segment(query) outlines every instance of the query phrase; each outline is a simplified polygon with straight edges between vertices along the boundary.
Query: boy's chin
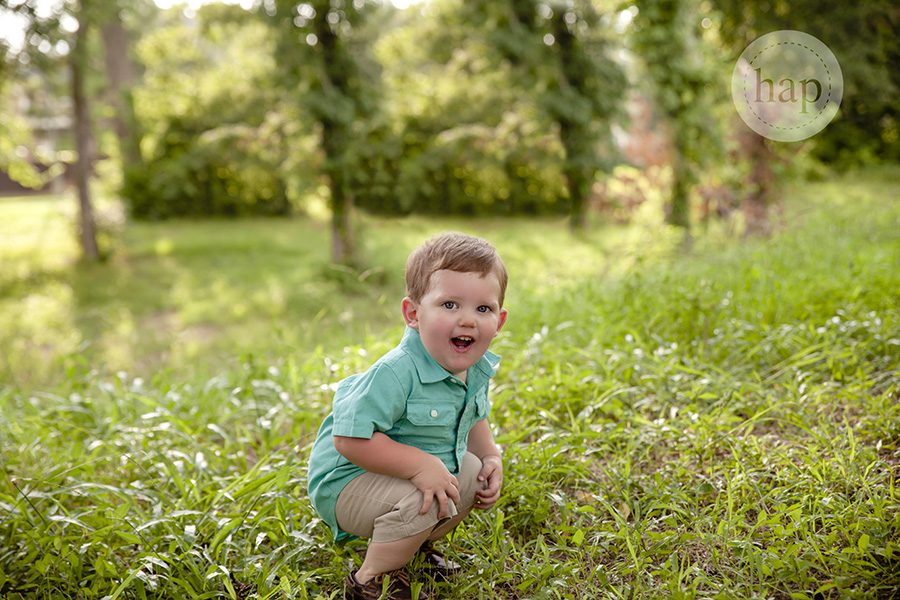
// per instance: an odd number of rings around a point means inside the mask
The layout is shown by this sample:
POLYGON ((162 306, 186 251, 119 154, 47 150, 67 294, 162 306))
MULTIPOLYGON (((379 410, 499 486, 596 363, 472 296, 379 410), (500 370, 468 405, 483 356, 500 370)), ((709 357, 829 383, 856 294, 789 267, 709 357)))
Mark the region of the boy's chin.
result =
POLYGON ((467 371, 469 367, 473 366, 480 359, 481 355, 477 356, 478 357, 466 355, 464 360, 457 360, 448 365, 442 365, 446 370, 454 374, 462 373, 467 371))

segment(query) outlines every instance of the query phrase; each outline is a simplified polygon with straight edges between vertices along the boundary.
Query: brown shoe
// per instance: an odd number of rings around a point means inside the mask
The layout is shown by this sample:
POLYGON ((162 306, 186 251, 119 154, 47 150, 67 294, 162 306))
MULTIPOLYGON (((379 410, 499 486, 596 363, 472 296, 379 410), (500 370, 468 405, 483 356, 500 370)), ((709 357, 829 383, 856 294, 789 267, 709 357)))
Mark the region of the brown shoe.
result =
MULTIPOLYGON (((357 582, 355 577, 356 571, 351 572, 345 581, 344 592, 344 600, 377 600, 383 598, 390 600, 413 600, 410 578, 403 570, 397 570, 378 575, 364 585, 357 582), (386 595, 382 596, 385 579, 389 579, 386 589, 386 595)), ((427 600, 427 596, 422 591, 416 596, 416 600, 427 600)))
POLYGON ((461 565, 449 559, 431 545, 431 543, 426 541, 418 551, 424 558, 425 565, 433 574, 439 578, 446 579, 462 570, 461 565))

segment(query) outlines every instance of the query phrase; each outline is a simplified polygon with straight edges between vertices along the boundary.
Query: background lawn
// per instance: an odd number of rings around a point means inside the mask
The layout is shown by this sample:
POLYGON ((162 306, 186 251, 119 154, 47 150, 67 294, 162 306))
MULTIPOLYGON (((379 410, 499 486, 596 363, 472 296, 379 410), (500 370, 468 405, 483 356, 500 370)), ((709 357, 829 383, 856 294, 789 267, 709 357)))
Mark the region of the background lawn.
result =
POLYGON ((782 229, 770 240, 736 241, 717 223, 686 251, 649 216, 628 227, 597 226, 575 239, 559 220, 364 219, 363 236, 371 269, 360 275, 328 267, 328 227, 312 219, 186 222, 126 225, 107 264, 73 265, 71 198, 0 199, 0 595, 7 597, 338 597, 348 563, 358 560, 352 546, 335 548, 305 499, 305 465, 311 440, 330 405, 332 384, 366 367, 400 339, 403 262, 410 249, 432 233, 452 228, 490 237, 510 269, 509 324, 493 347, 504 359, 493 389, 493 423, 506 450, 505 494, 495 511, 477 514, 446 547, 467 569, 452 585, 415 577, 441 598, 655 598, 660 597, 891 598, 900 586, 900 447, 898 291, 900 287, 900 172, 896 167, 796 186, 788 192, 782 229))

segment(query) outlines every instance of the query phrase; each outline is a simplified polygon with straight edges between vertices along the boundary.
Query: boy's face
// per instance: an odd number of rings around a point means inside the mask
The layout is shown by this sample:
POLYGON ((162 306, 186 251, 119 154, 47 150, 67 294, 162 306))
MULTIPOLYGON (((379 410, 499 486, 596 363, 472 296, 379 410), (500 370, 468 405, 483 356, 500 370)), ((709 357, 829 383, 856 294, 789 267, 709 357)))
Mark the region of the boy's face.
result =
POLYGON ((479 273, 439 270, 432 274, 428 290, 418 304, 407 297, 402 300, 403 315, 407 325, 417 329, 428 352, 443 368, 465 381, 466 370, 482 357, 505 322, 508 312, 499 306, 500 284, 496 275, 492 273, 483 276, 479 273))

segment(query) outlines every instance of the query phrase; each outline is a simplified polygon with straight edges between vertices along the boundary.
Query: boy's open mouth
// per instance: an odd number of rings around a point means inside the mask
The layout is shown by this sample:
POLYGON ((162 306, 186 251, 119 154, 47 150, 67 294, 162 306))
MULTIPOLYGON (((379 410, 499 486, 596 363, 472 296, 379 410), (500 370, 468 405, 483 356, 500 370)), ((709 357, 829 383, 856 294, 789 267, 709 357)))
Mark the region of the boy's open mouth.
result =
POLYGON ((462 351, 467 349, 470 345, 474 343, 474 339, 468 336, 460 336, 451 338, 451 343, 454 345, 456 349, 462 351))

